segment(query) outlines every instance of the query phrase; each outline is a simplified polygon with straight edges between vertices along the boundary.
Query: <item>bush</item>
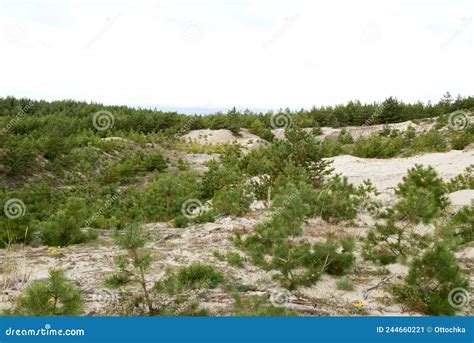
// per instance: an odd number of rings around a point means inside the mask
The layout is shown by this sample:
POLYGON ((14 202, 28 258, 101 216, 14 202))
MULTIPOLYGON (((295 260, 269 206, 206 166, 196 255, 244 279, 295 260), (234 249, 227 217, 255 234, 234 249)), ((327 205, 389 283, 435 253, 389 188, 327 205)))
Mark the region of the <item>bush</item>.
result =
POLYGON ((167 167, 166 161, 162 155, 159 150, 155 150, 145 156, 144 161, 143 163, 146 170, 149 171, 160 171, 158 172, 164 171, 167 167))
POLYGON ((315 204, 315 214, 321 216, 326 222, 338 222, 341 220, 348 220, 356 218, 358 212, 362 206, 370 207, 369 204, 376 206, 376 202, 370 201, 370 194, 376 195, 378 193, 369 180, 364 181, 364 183, 357 188, 348 182, 347 177, 343 177, 339 175, 334 175, 317 194, 315 204))
POLYGON ((13 312, 14 315, 31 316, 57 316, 66 315, 64 316, 78 315, 82 313, 82 306, 83 302, 80 290, 73 285, 66 279, 64 270, 58 269, 49 269, 49 277, 47 280, 35 281, 26 289, 26 292, 17 299, 16 306, 13 312))
POLYGON ((174 218, 173 221, 174 226, 178 228, 182 228, 187 227, 189 223, 189 219, 183 215, 181 215, 174 218))
POLYGON ((450 244, 455 249, 468 243, 474 241, 474 202, 469 206, 465 206, 452 216, 449 219, 446 223, 439 228, 440 237, 450 244))
POLYGON ((443 152, 447 150, 448 146, 446 140, 437 130, 433 129, 425 133, 419 135, 413 140, 411 148, 411 153, 415 154, 419 152, 443 152))
POLYGON ((213 202, 213 210, 217 213, 224 215, 232 215, 241 216, 247 212, 254 198, 252 192, 252 187, 248 185, 247 186, 241 185, 227 185, 221 189, 214 195, 213 202))
POLYGON ((431 315, 454 315, 457 309, 450 304, 450 291, 456 288, 464 288, 468 293, 469 287, 467 279, 463 274, 454 255, 443 246, 438 245, 427 251, 422 257, 414 260, 411 265, 409 273, 403 285, 398 285, 393 288, 393 292, 397 300, 409 306, 412 310, 431 315))
POLYGON ((411 223, 420 223, 418 222, 429 223, 442 214, 449 204, 449 199, 446 195, 447 188, 443 181, 432 167, 425 167, 418 165, 408 171, 408 175, 403 178, 403 182, 398 185, 395 191, 396 195, 400 196, 400 201, 394 206, 398 219, 408 220, 411 223))
POLYGON ((376 133, 367 138, 361 137, 356 140, 352 152, 354 156, 365 158, 388 158, 393 157, 399 154, 405 145, 403 140, 400 135, 384 137, 377 133, 376 133))
POLYGON ((473 139, 472 134, 470 135, 466 133, 462 133, 455 136, 451 139, 451 145, 452 149, 457 150, 462 150, 471 143, 473 142, 473 139))
POLYGON ((177 280, 179 284, 183 287, 187 289, 206 288, 214 288, 224 281, 223 274, 218 271, 212 266, 198 263, 196 263, 186 267, 182 268, 178 271, 177 276, 177 280))
POLYGON ((465 169, 464 173, 458 175, 450 180, 447 185, 448 192, 453 192, 465 189, 474 189, 474 164, 472 165, 471 165, 465 169))
POLYGON ((240 254, 233 252, 228 252, 226 255, 226 259, 228 263, 232 266, 237 267, 243 267, 243 261, 241 256, 240 255, 240 254))
POLYGON ((49 220, 43 223, 41 229, 43 241, 45 244, 55 246, 66 246, 66 245, 82 243, 97 237, 92 230, 85 234, 81 229, 84 227, 89 212, 84 198, 72 197, 67 199, 66 205, 52 216, 49 220))
POLYGON ((404 243, 404 229, 399 227, 394 223, 393 218, 389 218, 385 224, 376 224, 369 232, 365 240, 365 243, 363 247, 363 257, 367 260, 377 261, 384 265, 394 263, 397 259, 398 256, 406 256, 408 248, 404 243))

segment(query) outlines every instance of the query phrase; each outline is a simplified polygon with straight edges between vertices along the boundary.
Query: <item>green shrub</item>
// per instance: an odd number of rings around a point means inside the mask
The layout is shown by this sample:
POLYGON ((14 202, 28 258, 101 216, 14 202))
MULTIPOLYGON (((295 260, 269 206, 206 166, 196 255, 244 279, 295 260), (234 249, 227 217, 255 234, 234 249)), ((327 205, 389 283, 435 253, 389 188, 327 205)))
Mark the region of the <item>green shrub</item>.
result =
POLYGON ((241 216, 245 214, 248 210, 254 198, 252 192, 252 186, 237 185, 233 186, 227 185, 215 193, 213 200, 213 210, 217 213, 224 215, 232 215, 241 216))
POLYGON ((222 273, 218 271, 212 266, 198 263, 196 263, 186 267, 181 268, 177 273, 177 280, 179 284, 183 287, 187 289, 206 288, 215 288, 224 281, 224 277, 222 273))
POLYGON ((178 216, 173 219, 173 223, 175 227, 179 228, 183 228, 187 227, 189 223, 189 219, 183 215, 179 215, 181 216, 178 216))
POLYGON ((338 222, 342 220, 346 220, 355 219, 362 205, 369 207, 369 204, 376 204, 369 199, 371 194, 375 195, 378 194, 376 190, 372 185, 368 179, 364 183, 358 187, 354 187, 350 182, 349 184, 347 177, 343 177, 338 174, 332 177, 317 194, 315 204, 315 214, 321 216, 325 221, 332 222, 338 222))
POLYGON ((64 316, 78 315, 82 313, 82 306, 83 302, 80 290, 72 284, 66 279, 64 270, 58 269, 49 269, 49 278, 46 280, 35 281, 28 287, 23 295, 20 295, 16 302, 16 306, 13 311, 13 315, 32 316, 57 316, 66 315, 64 316))
POLYGON ((458 175, 450 180, 447 185, 448 192, 453 192, 465 189, 474 189, 474 164, 472 165, 471 165, 465 169, 464 173, 458 175))
POLYGON ((363 257, 367 260, 371 260, 380 262, 383 265, 394 263, 397 259, 398 256, 406 256, 408 248, 405 243, 404 238, 405 230, 394 223, 393 218, 389 218, 385 224, 376 224, 369 232, 365 240, 365 243, 363 247, 363 257))
POLYGON ((473 142, 474 138, 470 135, 466 133, 463 132, 455 136, 451 139, 451 145, 452 149, 457 150, 462 150, 471 143, 473 142))
POLYGON ((232 252, 228 252, 226 255, 226 259, 228 263, 232 266, 237 267, 243 267, 243 260, 239 253, 232 252))
POLYGON ((150 241, 150 236, 149 232, 145 231, 139 223, 126 225, 124 229, 115 231, 115 244, 119 247, 127 251, 125 254, 120 255, 115 258, 115 265, 118 267, 119 271, 109 276, 106 280, 106 285, 113 288, 121 287, 131 282, 138 284, 141 287, 142 293, 138 298, 135 294, 135 299, 146 306, 148 314, 152 315, 156 313, 156 309, 153 303, 147 283, 146 274, 150 267, 153 259, 151 252, 145 248, 145 244, 150 241))
POLYGON ((411 223, 420 223, 418 222, 429 223, 442 214, 449 204, 449 199, 446 195, 447 190, 446 185, 431 166, 425 167, 421 165, 417 165, 408 171, 408 175, 403 178, 403 182, 398 185, 395 192, 400 198, 398 202, 394 207, 397 214, 397 218, 409 221, 411 223))
POLYGON ((50 219, 41 225, 41 230, 43 242, 48 245, 55 246, 66 246, 66 245, 82 243, 97 237, 93 231, 86 233, 81 230, 84 226, 89 213, 85 199, 76 197, 72 197, 67 199, 65 206, 54 214, 50 219))
POLYGON ((468 243, 474 241, 474 202, 469 206, 465 206, 449 218, 445 224, 441 226, 438 230, 439 235, 445 242, 449 242, 450 245, 455 249, 468 243))
POLYGON ((160 171, 158 172, 164 171, 167 167, 166 161, 163 156, 158 150, 155 150, 146 155, 143 162, 144 166, 147 171, 160 171))
POLYGON ((419 135, 413 140, 412 145, 410 149, 412 154, 415 154, 421 152, 442 152, 447 151, 448 145, 445 139, 437 130, 433 129, 425 133, 419 135))
POLYGON ((168 270, 164 279, 158 282, 156 282, 153 289, 157 292, 165 292, 171 295, 175 294, 184 290, 195 289, 204 289, 215 288, 220 284, 224 282, 224 277, 222 273, 217 270, 212 266, 199 263, 195 263, 188 266, 179 268, 177 271, 168 270))
POLYGON ((397 301, 401 302, 409 306, 412 310, 431 315, 453 315, 457 311, 456 307, 451 306, 450 301, 450 292, 456 288, 462 288, 469 292, 469 285, 465 276, 462 272, 454 255, 442 246, 438 245, 427 251, 422 257, 414 259, 411 265, 409 273, 403 284, 394 287, 393 292, 397 301))

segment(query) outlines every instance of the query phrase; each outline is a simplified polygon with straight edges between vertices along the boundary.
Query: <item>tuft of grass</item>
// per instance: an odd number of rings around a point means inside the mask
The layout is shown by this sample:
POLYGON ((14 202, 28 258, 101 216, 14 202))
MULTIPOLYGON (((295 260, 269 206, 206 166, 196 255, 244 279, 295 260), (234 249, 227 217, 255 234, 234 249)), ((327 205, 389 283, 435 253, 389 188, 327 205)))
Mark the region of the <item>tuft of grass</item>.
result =
POLYGON ((217 270, 212 266, 204 264, 199 263, 195 263, 187 267, 181 268, 176 275, 178 283, 183 287, 188 289, 205 288, 215 288, 224 281, 224 277, 222 273, 217 270))
POLYGON ((227 261, 231 266, 238 267, 243 267, 243 260, 240 255, 240 254, 233 252, 228 252, 226 256, 227 261))
POLYGON ((106 279, 105 281, 105 285, 106 287, 114 289, 119 288, 127 284, 131 281, 129 275, 126 273, 122 272, 118 272, 118 273, 113 274, 106 279))
POLYGON ((338 290, 350 291, 354 291, 355 288, 352 282, 349 281, 344 279, 342 279, 336 281, 336 286, 338 290))

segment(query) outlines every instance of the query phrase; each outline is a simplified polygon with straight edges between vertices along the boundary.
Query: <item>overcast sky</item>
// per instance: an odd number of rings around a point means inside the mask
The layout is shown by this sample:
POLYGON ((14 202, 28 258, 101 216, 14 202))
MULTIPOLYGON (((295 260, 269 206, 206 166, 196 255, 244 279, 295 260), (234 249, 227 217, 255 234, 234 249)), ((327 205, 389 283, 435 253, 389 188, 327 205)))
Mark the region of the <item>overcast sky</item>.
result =
POLYGON ((228 108, 232 106, 255 109, 297 108, 342 103, 356 99, 366 102, 379 101, 391 95, 406 101, 437 101, 447 89, 453 94, 474 95, 473 61, 474 7, 472 0, 340 1, 246 1, 242 0, 200 1, 74 1, 62 0, 42 1, 0 0, 0 98, 9 95, 51 100, 67 98, 113 104, 122 104, 184 110, 203 108, 228 108))

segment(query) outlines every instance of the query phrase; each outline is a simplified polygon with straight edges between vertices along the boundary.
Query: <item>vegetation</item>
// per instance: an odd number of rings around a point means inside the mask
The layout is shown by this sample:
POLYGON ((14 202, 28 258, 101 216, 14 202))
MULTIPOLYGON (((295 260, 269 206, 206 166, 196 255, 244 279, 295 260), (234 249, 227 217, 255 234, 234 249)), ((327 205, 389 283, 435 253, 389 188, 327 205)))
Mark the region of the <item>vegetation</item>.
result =
MULTIPOLYGON (((377 275, 390 273, 383 265, 398 262, 410 264, 410 274, 392 290, 395 299, 415 311, 437 315, 451 315, 457 311, 447 300, 450 291, 457 287, 469 289, 469 285, 453 253, 462 249, 474 240, 473 204, 450 213, 448 192, 474 188, 473 165, 446 183, 433 168, 417 165, 409 171, 395 190, 398 200, 388 209, 375 199, 378 193, 369 180, 355 187, 345 176, 332 174, 330 157, 345 154, 366 158, 386 158, 409 156, 424 152, 440 152, 464 149, 474 142, 473 125, 460 131, 449 128, 449 114, 456 110, 474 110, 474 97, 452 99, 447 93, 438 104, 405 104, 392 97, 379 104, 362 104, 356 101, 341 105, 294 111, 288 109, 265 113, 240 112, 234 108, 226 113, 188 116, 170 112, 67 101, 49 102, 10 98, 0 99, 0 200, 3 207, 14 201, 16 205, 0 216, 0 248, 8 248, 16 244, 62 246, 86 243, 97 239, 97 230, 114 230, 116 245, 123 253, 114 259, 116 272, 106 278, 105 285, 118 293, 120 308, 113 312, 128 315, 206 315, 210 313, 199 304, 210 289, 221 288, 235 301, 232 313, 239 315, 295 315, 283 306, 270 305, 267 297, 248 296, 244 286, 235 285, 231 276, 209 264, 197 263, 168 270, 161 280, 153 284, 150 275, 154 256, 150 249, 153 238, 141 223, 166 222, 185 231, 188 226, 217 220, 222 216, 247 216, 253 200, 263 200, 268 208, 267 217, 253 226, 235 230, 234 244, 238 251, 213 254, 226 266, 237 268, 260 268, 271 273, 274 283, 291 290, 315 284, 324 273, 337 277, 359 271, 354 252, 361 247, 364 258, 380 270, 377 275), (194 129, 229 129, 237 138, 243 127, 270 143, 246 152, 237 144, 204 145, 178 140, 180 135, 194 129), (365 218, 361 213, 372 215, 375 222, 360 243, 335 227, 356 226, 365 218), (343 127, 337 135, 322 137, 322 127, 383 124, 382 129, 367 136, 343 127), (186 153, 217 154, 205 164, 206 170, 197 174, 183 158, 186 153), (274 115, 289 117, 292 125, 284 128, 284 139, 277 139, 272 132, 274 115), (307 235, 308 221, 316 218, 328 230, 323 237, 307 235), (112 115, 109 127, 98 128, 93 116, 100 112, 112 115), (436 234, 417 234, 416 225, 434 225, 436 234), (414 124, 401 131, 386 124, 412 120, 414 124), (424 131, 416 124, 426 124, 424 131), (17 116, 23 108, 26 115, 17 116)), ((66 279, 63 270, 51 270, 48 280, 34 281, 20 297, 11 313, 21 315, 74 315, 82 313, 81 292, 66 279)), ((355 288, 351 276, 335 281, 337 289, 352 292, 355 288)))
POLYGON ((365 241, 363 254, 366 259, 379 261, 382 265, 395 262, 398 257, 406 257, 412 249, 422 249, 427 247, 427 242, 414 233, 413 227, 421 222, 427 224, 443 215, 449 204, 449 200, 446 195, 446 186, 443 181, 431 167, 425 167, 418 165, 408 171, 408 175, 403 178, 403 182, 399 184, 395 191, 399 197, 399 201, 387 211, 386 221, 377 223, 369 232, 365 241))
POLYGON ((152 254, 144 247, 149 239, 149 233, 143 230, 140 224, 130 224, 122 231, 116 233, 116 242, 119 247, 126 250, 126 254, 116 257, 115 262, 120 271, 107 279, 106 284, 113 287, 119 287, 132 282, 139 284, 142 292, 141 296, 135 296, 136 301, 141 300, 146 306, 149 314, 152 315, 156 312, 151 298, 149 288, 147 284, 146 273, 150 267, 152 260, 152 254))
POLYGON ((49 278, 45 280, 34 281, 26 290, 24 294, 20 295, 17 300, 16 306, 12 312, 13 315, 30 316, 65 316, 78 315, 82 313, 82 306, 83 302, 80 290, 68 281, 65 276, 65 271, 60 269, 49 269, 49 278))
POLYGON ((421 257, 414 260, 411 265, 409 273, 405 280, 404 284, 394 287, 393 292, 397 300, 406 304, 413 310, 419 311, 431 315, 452 315, 456 312, 456 308, 450 304, 450 292, 457 288, 468 290, 468 281, 461 270, 455 257, 451 252, 441 245, 437 245, 429 250, 421 257))

